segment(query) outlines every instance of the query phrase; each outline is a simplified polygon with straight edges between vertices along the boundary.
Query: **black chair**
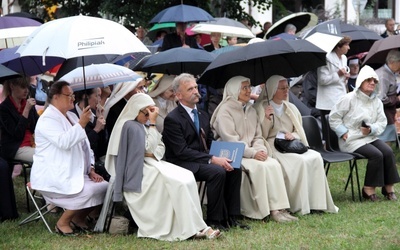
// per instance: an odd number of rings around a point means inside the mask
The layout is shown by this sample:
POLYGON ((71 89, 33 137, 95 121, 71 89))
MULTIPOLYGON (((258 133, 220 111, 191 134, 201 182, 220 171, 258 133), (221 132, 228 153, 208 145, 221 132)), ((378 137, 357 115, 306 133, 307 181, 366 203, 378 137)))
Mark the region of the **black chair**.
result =
MULTIPOLYGON (((33 163, 31 162, 20 160, 14 159, 12 160, 8 160, 8 163, 11 168, 13 168, 15 164, 16 165, 21 165, 22 167, 23 174, 24 178, 24 184, 27 185, 29 177, 28 169, 31 169, 33 163)), ((27 189, 25 189, 26 202, 27 206, 27 211, 30 212, 31 212, 30 207, 30 199, 29 194, 27 189)))
MULTIPOLYGON (((320 129, 317 121, 315 117, 311 116, 303 116, 302 118, 303 122, 303 126, 310 148, 320 153, 323 159, 325 166, 325 171, 327 176, 332 163, 348 162, 350 171, 352 170, 353 163, 354 157, 352 154, 342 152, 332 151, 328 151, 324 146, 322 142, 321 134, 319 133, 320 129)), ((353 183, 351 183, 352 191, 353 189, 353 183)), ((354 192, 353 195, 353 201, 354 199, 354 192)))
MULTIPOLYGON (((358 153, 354 152, 350 153, 354 158, 352 166, 346 183, 345 190, 346 191, 349 184, 351 180, 352 194, 353 200, 354 200, 353 179, 353 172, 355 169, 356 179, 357 183, 359 200, 362 201, 360 185, 358 170, 358 163, 356 163, 360 160, 366 159, 366 157, 358 153)), ((327 121, 327 124, 329 128, 329 135, 327 135, 330 139, 329 141, 330 143, 326 145, 327 150, 335 152, 341 152, 340 148, 339 147, 338 138, 336 134, 330 127, 329 121, 329 117, 326 117, 327 121)))

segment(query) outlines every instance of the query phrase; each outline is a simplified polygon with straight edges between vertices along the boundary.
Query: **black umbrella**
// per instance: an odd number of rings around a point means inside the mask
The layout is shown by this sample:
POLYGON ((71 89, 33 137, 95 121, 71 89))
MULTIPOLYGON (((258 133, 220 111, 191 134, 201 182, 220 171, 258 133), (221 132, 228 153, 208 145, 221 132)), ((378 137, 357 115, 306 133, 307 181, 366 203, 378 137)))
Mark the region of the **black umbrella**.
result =
POLYGON ((273 36, 283 33, 287 24, 292 24, 297 27, 296 28, 297 32, 301 32, 300 31, 309 27, 315 26, 318 22, 318 18, 315 14, 307 12, 297 12, 299 13, 294 13, 287 16, 281 19, 275 23, 269 28, 267 33, 265 34, 264 39, 268 39, 273 36))
POLYGON ((182 4, 174 6, 165 9, 160 12, 154 17, 153 17, 149 23, 160 23, 179 22, 183 22, 187 23, 189 22, 210 21, 215 19, 207 12, 199 7, 182 4))
POLYGON ((155 73, 160 73, 172 75, 177 75, 183 73, 189 73, 194 75, 198 75, 202 73, 212 61, 216 58, 215 54, 208 52, 204 50, 189 48, 184 48, 180 47, 157 53, 145 58, 132 69, 146 72, 155 73))
POLYGON ((21 76, 20 74, 0 64, 0 82, 6 80, 19 77, 21 76))
POLYGON ((345 35, 351 37, 352 40, 350 44, 350 49, 346 54, 349 58, 349 56, 356 55, 360 53, 369 51, 372 46, 376 40, 379 40, 383 38, 375 32, 365 27, 357 25, 353 25, 344 23, 341 23, 340 26, 342 35, 345 36, 345 35))
POLYGON ((252 85, 257 85, 265 82, 271 76, 276 74, 286 77, 294 77, 326 64, 326 52, 313 44, 305 40, 266 40, 268 41, 251 44, 235 50, 221 54, 208 66, 198 81, 199 83, 211 86, 216 89, 223 88, 226 82, 233 76, 241 75, 250 78, 252 85))

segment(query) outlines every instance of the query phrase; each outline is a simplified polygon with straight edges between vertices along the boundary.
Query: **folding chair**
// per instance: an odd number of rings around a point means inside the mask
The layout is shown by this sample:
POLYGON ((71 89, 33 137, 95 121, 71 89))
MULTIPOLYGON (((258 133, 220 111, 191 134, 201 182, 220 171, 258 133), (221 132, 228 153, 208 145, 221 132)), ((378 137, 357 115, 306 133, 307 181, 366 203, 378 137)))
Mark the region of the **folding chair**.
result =
MULTIPOLYGON (((360 184, 358 170, 358 163, 357 165, 358 160, 362 160, 367 158, 366 157, 358 153, 354 152, 353 153, 349 153, 354 157, 353 163, 350 169, 350 171, 345 187, 345 192, 347 189, 348 185, 351 180, 352 194, 353 201, 354 199, 353 181, 353 172, 355 169, 356 179, 357 183, 359 200, 362 201, 360 184)), ((336 134, 330 127, 329 121, 329 117, 326 117, 327 121, 326 121, 329 128, 329 135, 330 141, 331 142, 326 145, 327 150, 337 152, 341 152, 338 142, 338 138, 336 134)))
MULTIPOLYGON (((326 171, 326 175, 328 175, 329 170, 332 163, 347 162, 349 163, 350 175, 351 175, 353 167, 353 162, 351 161, 356 158, 351 154, 342 152, 332 151, 325 150, 322 140, 318 124, 316 118, 312 116, 303 116, 303 126, 310 148, 320 153, 323 159, 325 166, 326 171)), ((354 201, 353 182, 351 182, 352 193, 352 197, 354 201)), ((358 177, 358 171, 357 173, 357 179, 358 177)))
POLYGON ((19 222, 20 227, 21 226, 30 222, 39 220, 40 219, 42 220, 50 233, 53 233, 48 224, 44 216, 48 213, 52 211, 54 208, 53 208, 49 210, 47 209, 51 204, 45 204, 47 202, 45 202, 43 197, 36 195, 36 191, 31 189, 30 181, 26 186, 26 190, 28 194, 36 209, 36 211, 34 212, 26 218, 19 222), (42 199, 42 201, 43 201, 45 205, 41 207, 39 207, 35 199, 42 199))

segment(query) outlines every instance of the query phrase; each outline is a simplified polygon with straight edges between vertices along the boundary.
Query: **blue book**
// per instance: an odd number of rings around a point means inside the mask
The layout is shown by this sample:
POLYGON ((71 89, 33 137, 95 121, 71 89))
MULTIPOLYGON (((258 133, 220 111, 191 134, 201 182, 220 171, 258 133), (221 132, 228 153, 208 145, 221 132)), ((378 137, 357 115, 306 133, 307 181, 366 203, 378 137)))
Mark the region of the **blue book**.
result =
POLYGON ((245 146, 246 145, 242 142, 236 142, 216 141, 212 141, 211 147, 210 150, 210 154, 219 157, 225 157, 232 160, 231 165, 235 168, 240 168, 245 146))

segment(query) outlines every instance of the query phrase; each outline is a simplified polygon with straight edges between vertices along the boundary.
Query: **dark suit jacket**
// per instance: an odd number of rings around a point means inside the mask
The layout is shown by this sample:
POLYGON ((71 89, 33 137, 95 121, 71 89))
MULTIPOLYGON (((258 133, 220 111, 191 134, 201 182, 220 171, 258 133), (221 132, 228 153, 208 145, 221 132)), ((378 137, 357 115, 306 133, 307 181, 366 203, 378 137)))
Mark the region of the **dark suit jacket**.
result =
POLYGON ((28 127, 33 134, 39 117, 36 111, 35 107, 32 107, 27 118, 19 114, 9 97, 7 97, 0 105, 0 118, 1 140, 1 155, 4 159, 9 160, 13 159, 20 146, 25 135, 26 130, 28 127))
POLYGON ((127 102, 123 97, 122 99, 115 104, 111 107, 107 116, 106 121, 107 132, 108 136, 111 136, 111 133, 114 126, 120 114, 124 108, 127 102))
MULTIPOLYGON (((162 46, 161 51, 164 51, 169 49, 178 47, 182 47, 183 44, 182 43, 180 36, 179 36, 175 33, 172 33, 168 34, 164 37, 162 46)), ((185 37, 185 44, 191 47, 192 48, 200 49, 200 47, 198 46, 196 41, 194 37, 186 36, 185 37)))
MULTIPOLYGON (((207 164, 212 155, 207 153, 204 147, 199 134, 197 134, 195 126, 191 118, 184 108, 179 103, 176 108, 168 114, 164 121, 163 140, 166 147, 166 151, 165 156, 166 160, 189 170, 196 174, 201 164, 207 164)), ((199 115, 200 127, 204 130, 207 137, 207 146, 210 146, 213 138, 213 134, 210 128, 208 113, 200 110, 199 115)))
MULTIPOLYGON (((93 123, 89 121, 85 128, 85 131, 89 140, 91 149, 93 150, 95 157, 95 158, 97 162, 98 158, 106 154, 107 147, 105 130, 101 130, 98 134, 94 129, 97 121, 97 116, 93 121, 93 123)), ((70 111, 77 115, 77 117, 80 117, 75 107, 70 111)), ((96 111, 92 109, 91 111, 96 114, 96 111)))

